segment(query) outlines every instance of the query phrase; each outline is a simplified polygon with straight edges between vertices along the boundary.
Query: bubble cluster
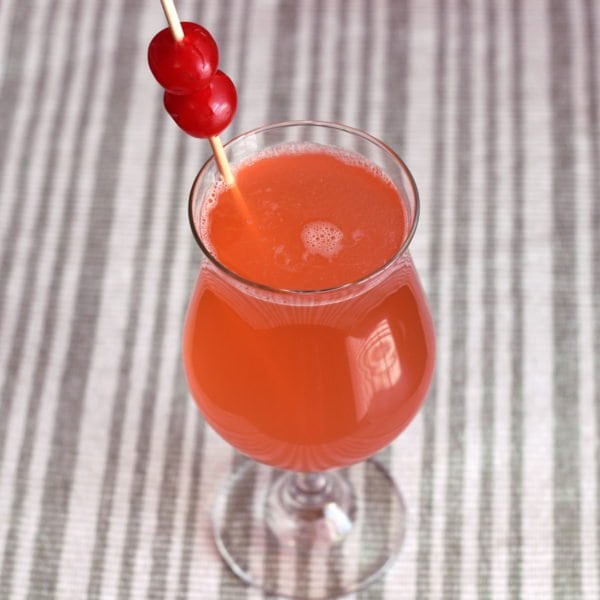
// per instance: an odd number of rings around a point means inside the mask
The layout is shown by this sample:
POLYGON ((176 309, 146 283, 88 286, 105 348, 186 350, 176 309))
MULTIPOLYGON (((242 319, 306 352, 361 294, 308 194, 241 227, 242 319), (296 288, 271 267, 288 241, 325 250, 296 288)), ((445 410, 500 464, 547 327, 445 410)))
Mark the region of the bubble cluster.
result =
POLYGON ((343 232, 336 226, 330 222, 322 221, 317 221, 307 224, 303 229, 301 235, 303 243, 308 253, 312 254, 316 254, 330 259, 340 252, 342 246, 343 232))
POLYGON ((194 219, 197 231, 199 231, 200 237, 210 252, 214 255, 214 249, 210 240, 209 229, 210 231, 210 214, 217 204, 220 195, 224 193, 229 188, 224 182, 218 181, 210 187, 203 197, 203 201, 199 209, 194 216, 194 219))

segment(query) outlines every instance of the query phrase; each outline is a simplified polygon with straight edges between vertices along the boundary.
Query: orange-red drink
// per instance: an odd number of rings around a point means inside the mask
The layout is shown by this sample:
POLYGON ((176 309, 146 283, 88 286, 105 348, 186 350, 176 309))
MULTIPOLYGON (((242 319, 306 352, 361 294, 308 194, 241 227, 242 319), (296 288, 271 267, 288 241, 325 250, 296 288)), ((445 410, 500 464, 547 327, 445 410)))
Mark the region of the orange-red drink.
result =
POLYGON ((358 155, 313 144, 303 144, 265 151, 242 163, 236 173, 237 188, 225 189, 216 184, 204 194, 203 205, 194 217, 196 228, 213 262, 204 261, 188 313, 184 333, 184 361, 190 389, 205 418, 220 435, 244 454, 270 465, 300 471, 318 471, 347 465, 363 460, 384 447, 404 429, 420 408, 433 375, 434 339, 432 324, 418 277, 404 246, 415 216, 408 213, 402 194, 384 172, 358 155))

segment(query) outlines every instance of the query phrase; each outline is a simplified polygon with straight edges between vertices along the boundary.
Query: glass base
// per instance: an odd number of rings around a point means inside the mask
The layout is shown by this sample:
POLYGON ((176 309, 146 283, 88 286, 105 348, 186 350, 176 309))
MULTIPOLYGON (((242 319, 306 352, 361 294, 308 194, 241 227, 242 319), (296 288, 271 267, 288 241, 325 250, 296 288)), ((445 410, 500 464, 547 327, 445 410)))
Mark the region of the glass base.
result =
POLYGON ((224 560, 239 578, 269 594, 285 598, 330 599, 339 597, 365 587, 382 574, 398 554, 404 538, 406 517, 405 503, 397 487, 385 469, 373 459, 347 469, 323 473, 303 474, 280 471, 249 461, 241 466, 226 483, 217 498, 213 515, 213 522, 217 546, 224 560))

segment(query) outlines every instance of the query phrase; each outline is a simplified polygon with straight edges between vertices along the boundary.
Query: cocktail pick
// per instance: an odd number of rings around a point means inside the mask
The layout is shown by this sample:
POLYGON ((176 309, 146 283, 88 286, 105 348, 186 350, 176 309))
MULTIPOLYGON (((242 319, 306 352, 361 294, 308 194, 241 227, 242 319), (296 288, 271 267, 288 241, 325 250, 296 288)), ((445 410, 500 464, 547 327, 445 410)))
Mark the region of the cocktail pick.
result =
MULTIPOLYGON (((160 32, 151 42, 148 55, 149 64, 154 75, 165 89, 164 103, 166 109, 180 127, 194 137, 206 137, 210 144, 221 175, 228 185, 234 185, 235 180, 221 141, 215 130, 220 131, 228 125, 235 112, 237 101, 235 87, 229 78, 220 71, 216 71, 218 52, 215 42, 207 31, 199 25, 185 23, 194 41, 188 46, 181 46, 178 58, 183 59, 184 64, 174 87, 172 87, 172 65, 162 63, 162 57, 159 47, 164 45, 164 32, 160 32), (193 63, 199 54, 198 46, 203 47, 208 55, 199 62, 193 63), (185 73, 187 65, 194 67, 197 72, 185 73), (194 75, 187 81, 180 76, 183 75, 194 75), (153 54, 153 44, 156 50, 153 54)), ((179 44, 183 43, 186 33, 177 13, 173 0, 160 0, 173 39, 179 44)))

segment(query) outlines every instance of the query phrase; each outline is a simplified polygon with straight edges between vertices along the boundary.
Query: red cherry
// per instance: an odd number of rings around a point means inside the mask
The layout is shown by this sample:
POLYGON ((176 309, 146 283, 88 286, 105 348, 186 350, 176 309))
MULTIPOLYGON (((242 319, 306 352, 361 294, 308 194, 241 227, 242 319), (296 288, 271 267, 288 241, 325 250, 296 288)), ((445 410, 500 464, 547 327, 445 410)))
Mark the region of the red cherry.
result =
POLYGON ((234 115, 237 105, 237 94, 234 84, 226 74, 218 70, 207 85, 194 93, 185 96, 173 94, 167 91, 164 95, 164 107, 181 129, 190 135, 201 138, 207 138, 217 135, 228 126, 234 115))
POLYGON ((149 66, 154 76, 161 86, 172 94, 188 94, 198 90, 207 84, 217 69, 218 61, 218 49, 215 41, 209 32, 200 25, 189 22, 181 22, 185 37, 180 41, 175 40, 169 28, 165 28, 155 35, 148 46, 148 60, 149 66))

